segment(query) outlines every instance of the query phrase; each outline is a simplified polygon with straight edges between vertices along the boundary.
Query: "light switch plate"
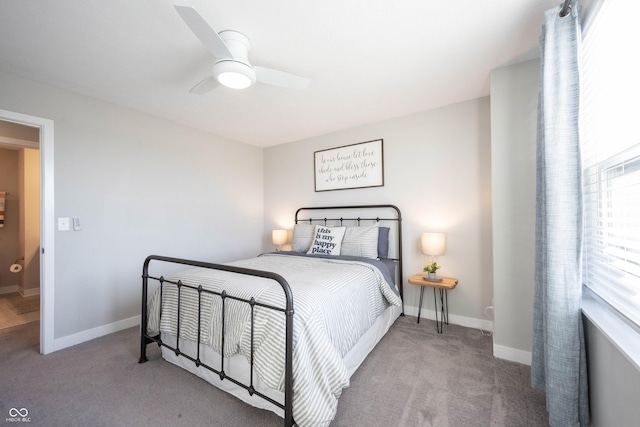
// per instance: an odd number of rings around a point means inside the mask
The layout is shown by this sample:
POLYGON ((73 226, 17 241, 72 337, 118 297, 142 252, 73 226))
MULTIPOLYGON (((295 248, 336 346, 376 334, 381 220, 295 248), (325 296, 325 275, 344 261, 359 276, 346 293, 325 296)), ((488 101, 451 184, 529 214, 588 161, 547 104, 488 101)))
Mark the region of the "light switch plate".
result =
POLYGON ((73 230, 76 231, 80 231, 81 229, 81 222, 80 218, 73 218, 73 230))
POLYGON ((59 217, 58 220, 58 231, 69 231, 70 229, 70 219, 67 217, 59 217))

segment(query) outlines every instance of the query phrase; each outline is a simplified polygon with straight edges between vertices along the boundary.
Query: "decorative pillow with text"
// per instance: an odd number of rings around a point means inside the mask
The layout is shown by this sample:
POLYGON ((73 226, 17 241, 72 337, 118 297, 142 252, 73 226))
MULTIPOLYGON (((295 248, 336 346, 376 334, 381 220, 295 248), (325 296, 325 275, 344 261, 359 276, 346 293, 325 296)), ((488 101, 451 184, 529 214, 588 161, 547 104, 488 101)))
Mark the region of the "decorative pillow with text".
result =
POLYGON ((312 244, 307 253, 310 254, 336 255, 340 255, 341 245, 347 227, 329 227, 321 225, 316 225, 313 236, 312 244))

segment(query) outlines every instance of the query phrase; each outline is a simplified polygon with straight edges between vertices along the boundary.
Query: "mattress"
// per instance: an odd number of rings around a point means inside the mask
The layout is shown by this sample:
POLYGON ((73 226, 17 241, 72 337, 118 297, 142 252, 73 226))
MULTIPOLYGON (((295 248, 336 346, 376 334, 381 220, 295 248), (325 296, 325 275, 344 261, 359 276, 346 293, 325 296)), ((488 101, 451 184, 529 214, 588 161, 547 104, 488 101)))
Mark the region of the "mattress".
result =
MULTIPOLYGON (((194 374, 220 389, 231 394, 254 407, 271 411, 283 418, 283 409, 256 395, 250 395, 247 390, 229 381, 222 381, 218 375, 203 367, 197 367, 189 360, 176 355, 173 351, 166 347, 162 347, 162 355, 164 359, 194 374)), ((350 378, 365 359, 387 332, 402 312, 399 306, 389 306, 378 318, 374 324, 369 328, 352 349, 343 359, 350 378)), ((250 366, 245 357, 238 355, 225 359, 225 372, 245 384, 249 384, 249 372, 250 366)), ((220 370, 220 355, 207 346, 201 344, 202 362, 220 370)), ((268 388, 258 377, 254 385, 256 390, 278 402, 284 402, 284 393, 268 388)), ((196 348, 194 340, 181 343, 181 350, 189 354, 196 354, 196 348)), ((176 337, 169 334, 161 333, 162 341, 174 348, 176 344, 176 337)))
MULTIPOLYGON (((276 272, 286 279, 293 293, 294 309, 293 415, 299 427, 328 425, 335 416, 338 400, 343 388, 348 386, 351 375, 400 314, 401 300, 381 269, 365 260, 348 260, 271 254, 231 264, 240 267, 276 272)), ((221 339, 222 318, 215 315, 222 303, 220 298, 211 297, 203 301, 200 329, 200 356, 203 362, 219 370, 222 353, 225 358, 225 374, 248 384, 248 364, 251 346, 248 330, 251 316, 247 303, 225 302, 225 340, 221 339)), ((283 402, 284 366, 284 315, 279 312, 259 310, 255 313, 254 338, 254 388, 277 401, 283 402)), ((254 297, 260 302, 284 308, 284 298, 280 285, 271 280, 203 269, 190 269, 173 279, 244 298, 254 297)), ((165 343, 175 347, 177 334, 177 293, 174 286, 166 286, 162 296, 162 319, 158 322, 159 293, 151 299, 149 327, 150 333, 159 330, 165 343)), ((241 389, 237 390, 230 381, 223 381, 214 373, 201 367, 163 347, 163 357, 253 405, 283 415, 278 407, 241 389)), ((197 309, 197 294, 182 292, 180 303, 180 351, 195 357, 197 349, 198 324, 187 311, 197 309)))

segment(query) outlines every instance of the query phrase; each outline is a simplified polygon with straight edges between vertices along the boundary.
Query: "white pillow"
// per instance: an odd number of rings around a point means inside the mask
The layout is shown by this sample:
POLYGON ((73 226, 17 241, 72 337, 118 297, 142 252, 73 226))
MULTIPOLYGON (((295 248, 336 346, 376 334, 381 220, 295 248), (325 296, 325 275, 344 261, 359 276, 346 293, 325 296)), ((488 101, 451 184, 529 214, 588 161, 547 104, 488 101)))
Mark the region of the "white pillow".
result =
POLYGON ((367 226, 347 227, 343 241, 340 255, 345 255, 372 258, 378 258, 378 232, 379 234, 378 224, 367 226))
POLYGON ((307 253, 310 254, 340 255, 341 245, 344 235, 346 231, 346 227, 331 227, 320 225, 316 225, 315 227, 312 244, 307 253))
POLYGON ((306 253, 309 249, 312 243, 314 234, 315 226, 308 224, 295 224, 293 232, 292 245, 292 251, 306 253))

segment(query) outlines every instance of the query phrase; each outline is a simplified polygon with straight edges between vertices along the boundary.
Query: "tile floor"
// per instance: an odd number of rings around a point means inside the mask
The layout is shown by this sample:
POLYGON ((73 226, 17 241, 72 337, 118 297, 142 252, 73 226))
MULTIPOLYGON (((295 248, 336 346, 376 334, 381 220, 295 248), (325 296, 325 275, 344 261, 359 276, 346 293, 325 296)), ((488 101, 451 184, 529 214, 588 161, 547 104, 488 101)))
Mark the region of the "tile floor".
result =
POLYGON ((8 328, 32 322, 39 321, 40 317, 40 312, 39 308, 34 311, 27 312, 19 315, 16 311, 16 306, 25 303, 41 299, 39 295, 23 297, 15 291, 14 293, 0 294, 0 329, 8 328))

